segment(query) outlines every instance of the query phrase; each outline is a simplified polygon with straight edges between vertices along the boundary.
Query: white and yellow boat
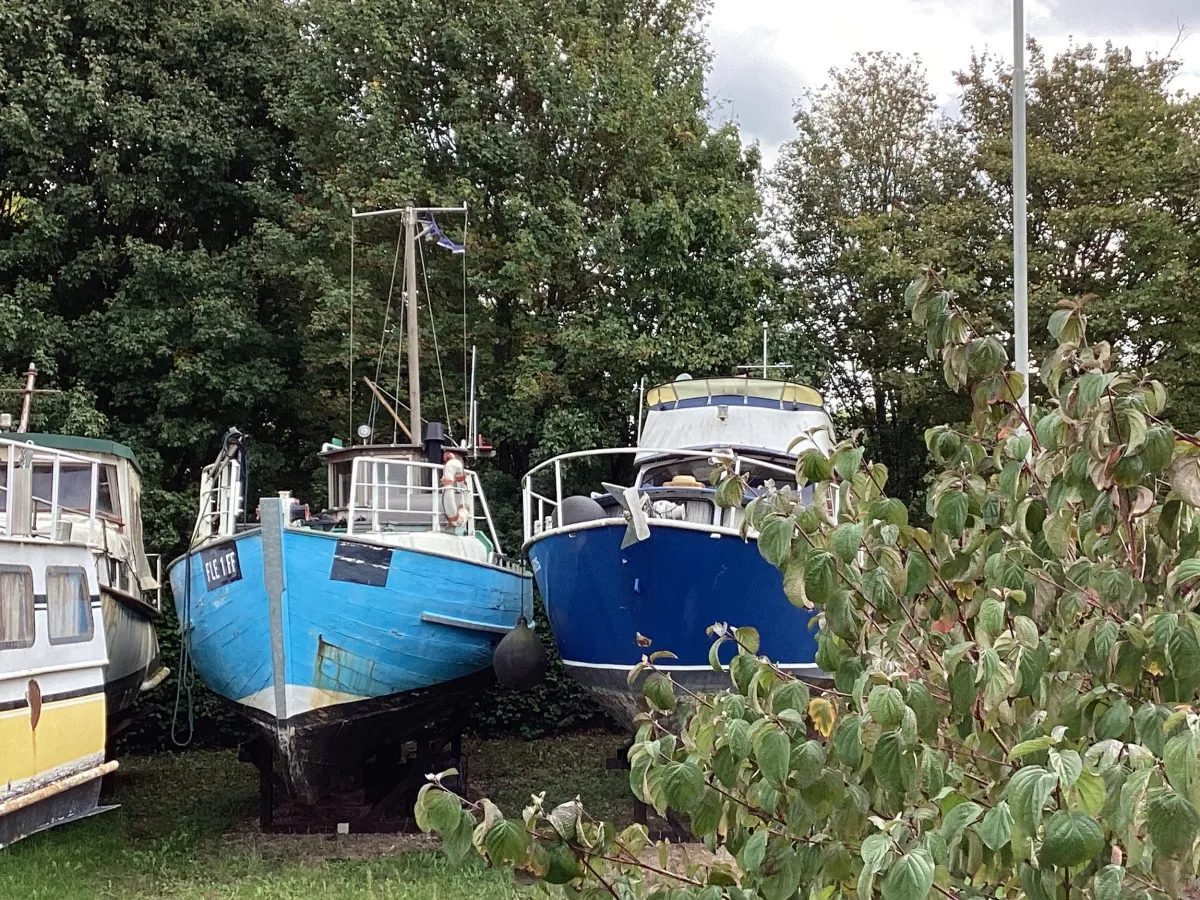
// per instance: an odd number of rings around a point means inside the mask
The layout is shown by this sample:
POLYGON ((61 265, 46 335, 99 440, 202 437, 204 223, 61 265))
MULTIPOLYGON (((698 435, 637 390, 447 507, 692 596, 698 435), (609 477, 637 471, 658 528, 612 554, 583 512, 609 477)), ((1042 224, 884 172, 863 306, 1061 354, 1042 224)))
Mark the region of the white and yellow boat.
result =
POLYGON ((47 828, 105 811, 98 803, 102 777, 118 767, 115 761, 105 762, 106 720, 105 668, 108 663, 100 578, 93 542, 105 529, 97 501, 102 490, 103 464, 96 458, 0 437, 0 848, 47 828), (64 484, 81 469, 87 473, 88 489, 82 503, 75 499, 68 505, 64 484))

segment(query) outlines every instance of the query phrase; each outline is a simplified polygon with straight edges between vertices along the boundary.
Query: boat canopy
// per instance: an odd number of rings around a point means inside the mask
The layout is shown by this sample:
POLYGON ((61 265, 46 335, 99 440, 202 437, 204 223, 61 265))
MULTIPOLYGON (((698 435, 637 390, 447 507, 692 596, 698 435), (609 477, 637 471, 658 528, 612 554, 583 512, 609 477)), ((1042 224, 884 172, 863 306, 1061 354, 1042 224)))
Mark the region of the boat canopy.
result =
POLYGON ((824 408, 823 396, 813 387, 793 382, 738 376, 693 379, 685 378, 656 386, 648 390, 646 397, 647 406, 655 411, 696 406, 739 403, 751 406, 781 409, 795 409, 799 407, 824 408))
MULTIPOLYGON (((832 425, 819 392, 810 387, 790 382, 763 379, 730 377, 680 380, 653 388, 647 394, 648 412, 638 443, 639 448, 682 449, 738 448, 741 453, 760 451, 769 456, 795 456, 812 445, 828 453, 832 445, 832 425), (788 451, 789 444, 807 433, 811 433, 810 440, 788 451)), ((646 453, 635 457, 638 464, 659 454, 646 453)))
POLYGON ((7 436, 21 442, 31 442, 40 446, 72 453, 115 456, 129 461, 140 475, 141 468, 131 449, 125 445, 110 440, 70 435, 43 433, 15 433, 7 436))

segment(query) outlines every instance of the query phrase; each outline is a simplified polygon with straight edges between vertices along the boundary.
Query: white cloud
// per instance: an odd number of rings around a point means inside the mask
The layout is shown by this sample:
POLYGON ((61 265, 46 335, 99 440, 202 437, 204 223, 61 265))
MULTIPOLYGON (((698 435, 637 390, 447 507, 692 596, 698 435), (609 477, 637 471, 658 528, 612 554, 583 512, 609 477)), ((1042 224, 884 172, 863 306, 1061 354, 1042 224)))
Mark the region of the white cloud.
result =
MULTIPOLYGON (((738 121, 746 140, 760 140, 769 165, 781 143, 792 136, 792 102, 807 88, 822 85, 830 68, 847 65, 855 52, 879 50, 919 55, 927 68, 931 87, 944 107, 953 109, 957 92, 953 72, 965 68, 973 51, 1012 60, 1012 6, 1003 0, 848 0, 836 4, 811 0, 714 0, 708 33, 715 57, 708 83, 714 106, 713 119, 738 121)), ((1193 92, 1200 91, 1200 9, 1193 0, 1026 0, 1025 28, 1050 54, 1063 49, 1071 42, 1129 46, 1135 54, 1167 52, 1176 42, 1181 26, 1188 31, 1173 53, 1183 64, 1175 85, 1193 92)))

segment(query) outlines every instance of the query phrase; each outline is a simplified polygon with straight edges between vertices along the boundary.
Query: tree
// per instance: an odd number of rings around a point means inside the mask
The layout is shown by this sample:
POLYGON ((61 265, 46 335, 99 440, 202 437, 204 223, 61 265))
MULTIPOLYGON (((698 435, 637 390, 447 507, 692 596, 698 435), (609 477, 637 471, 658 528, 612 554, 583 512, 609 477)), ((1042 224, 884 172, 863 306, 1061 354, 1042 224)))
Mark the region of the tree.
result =
POLYGON ((283 8, 270 0, 176 3, 19 0, 0 9, 0 106, 0 210, 0 307, 6 310, 0 369, 20 373, 33 358, 46 385, 67 389, 75 414, 52 401, 34 406, 41 425, 109 435, 134 445, 147 471, 148 537, 155 547, 170 548, 190 531, 194 485, 226 427, 238 423, 255 437, 264 481, 286 475, 292 440, 288 392, 297 361, 290 335, 305 321, 285 286, 268 274, 262 227, 280 214, 297 178, 287 132, 273 120, 269 104, 298 45, 283 8), (81 413, 79 398, 87 398, 91 414, 81 413))
POLYGON ((946 226, 978 204, 965 139, 951 121, 939 115, 920 61, 891 54, 857 55, 849 67, 831 71, 829 84, 804 96, 795 115, 797 138, 785 145, 770 179, 777 255, 781 258, 798 328, 809 329, 820 337, 829 389, 844 414, 847 428, 865 427, 868 445, 888 466, 901 497, 918 492, 924 472, 919 436, 923 428, 956 406, 925 361, 922 335, 904 315, 903 290, 924 264, 971 272, 963 263, 971 254, 970 235, 946 226))
MULTIPOLYGON (((1173 416, 1185 429, 1200 427, 1194 355, 1200 334, 1200 313, 1194 304, 1200 260, 1200 218, 1194 186, 1200 176, 1200 99, 1170 88, 1180 64, 1168 57, 1135 62, 1128 48, 1076 46, 1048 60, 1038 44, 1030 41, 1028 68, 1029 283, 1032 335, 1041 336, 1060 296, 1097 296, 1089 308, 1093 335, 1109 340, 1131 365, 1149 368, 1173 392, 1173 416)), ((981 183, 991 201, 992 249, 976 256, 976 279, 998 295, 1011 295, 1011 238, 1003 223, 1011 208, 1011 84, 1006 65, 978 56, 959 78, 963 91, 961 114, 981 183)), ((1044 338, 1032 348, 1039 357, 1049 350, 1044 338)))
MULTIPOLYGON (((1197 870, 1200 739, 1200 616, 1193 610, 1200 579, 1200 440, 1161 421, 1167 393, 1156 379, 1117 367, 1111 346, 1088 342, 1084 301, 1060 301, 1049 326, 1058 345, 1042 367, 1048 401, 1027 412, 1016 403, 1023 386, 996 337, 980 333, 959 299, 929 272, 907 292, 915 327, 922 328, 951 388, 970 398, 972 429, 930 428, 925 439, 940 468, 929 501, 932 530, 910 525, 904 504, 887 497, 888 470, 847 440, 828 457, 810 450, 797 462, 798 481, 815 483, 816 503, 803 507, 790 487, 755 501, 745 516, 764 557, 781 567, 792 602, 820 609, 819 662, 835 683, 811 688, 757 655, 757 634, 716 622, 715 643, 736 642, 729 689, 714 696, 676 696, 677 687, 651 654, 629 676, 642 681, 649 707, 630 753, 632 789, 658 810, 687 814, 693 832, 737 860, 676 868, 645 861, 646 830, 635 824, 621 833, 588 817, 578 799, 553 807, 536 795, 520 820, 508 820, 489 800, 465 803, 435 780, 422 791, 417 821, 444 834, 447 853, 463 856, 474 847, 494 863, 517 864, 569 896, 785 900, 795 896, 904 900, 971 895, 1082 898, 1176 896, 1197 870)), ((721 494, 740 502, 742 486, 731 470, 721 494)))
MULTIPOLYGON (((313 177, 305 193, 345 215, 347 204, 393 206, 408 199, 470 206, 468 340, 479 345, 484 422, 500 453, 496 487, 514 500, 516 479, 533 460, 570 450, 631 441, 639 377, 670 379, 681 371, 724 374, 758 356, 759 324, 773 289, 764 255, 757 250, 757 154, 743 149, 734 129, 708 126, 702 77, 708 53, 699 27, 703 5, 692 0, 607 0, 592 4, 508 0, 458 4, 449 23, 440 3, 306 4, 314 28, 302 76, 286 104, 287 119, 303 137, 300 157, 313 177)), ((345 359, 345 293, 321 299, 321 319, 311 336, 311 359, 345 359)), ((431 268, 435 313, 441 334, 462 335, 462 295, 445 263, 431 268)), ((375 267, 374 297, 385 296, 396 233, 383 227, 360 233, 363 268, 375 267)), ((382 302, 363 292, 362 358, 374 358, 382 302)), ((424 404, 439 409, 438 378, 427 342, 424 404)), ((444 359, 448 396, 461 398, 463 373, 455 359, 444 359)), ((345 375, 329 368, 326 381, 331 397, 345 375)))

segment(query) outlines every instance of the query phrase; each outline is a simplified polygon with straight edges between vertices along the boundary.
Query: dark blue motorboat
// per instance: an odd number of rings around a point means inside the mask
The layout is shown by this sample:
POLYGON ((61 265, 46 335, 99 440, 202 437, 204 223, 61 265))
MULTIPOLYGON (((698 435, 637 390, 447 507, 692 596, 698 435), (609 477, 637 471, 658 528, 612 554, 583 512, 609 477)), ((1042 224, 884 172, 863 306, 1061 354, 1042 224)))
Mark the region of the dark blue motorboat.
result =
POLYGON ((684 377, 647 392, 647 418, 636 448, 586 451, 561 455, 531 470, 524 479, 525 545, 558 648, 569 671, 617 720, 629 723, 639 707, 639 695, 626 685, 627 672, 650 651, 669 650, 677 656, 658 663, 692 691, 709 692, 728 686, 728 675, 713 670, 707 659, 712 642, 705 630, 714 623, 756 627, 761 637, 761 653, 800 676, 818 677, 814 614, 793 606, 784 594, 781 572, 759 555, 754 533, 741 537, 743 509, 720 509, 711 482, 716 456, 732 459, 738 471, 749 474, 749 498, 767 482, 795 485, 796 454, 813 445, 828 453, 833 432, 819 392, 792 382, 742 377, 695 379, 684 377), (587 496, 563 496, 563 483, 572 481, 569 469, 612 454, 632 457, 635 473, 630 488, 611 486, 587 496), (807 433, 810 438, 788 450, 793 441, 807 433))

